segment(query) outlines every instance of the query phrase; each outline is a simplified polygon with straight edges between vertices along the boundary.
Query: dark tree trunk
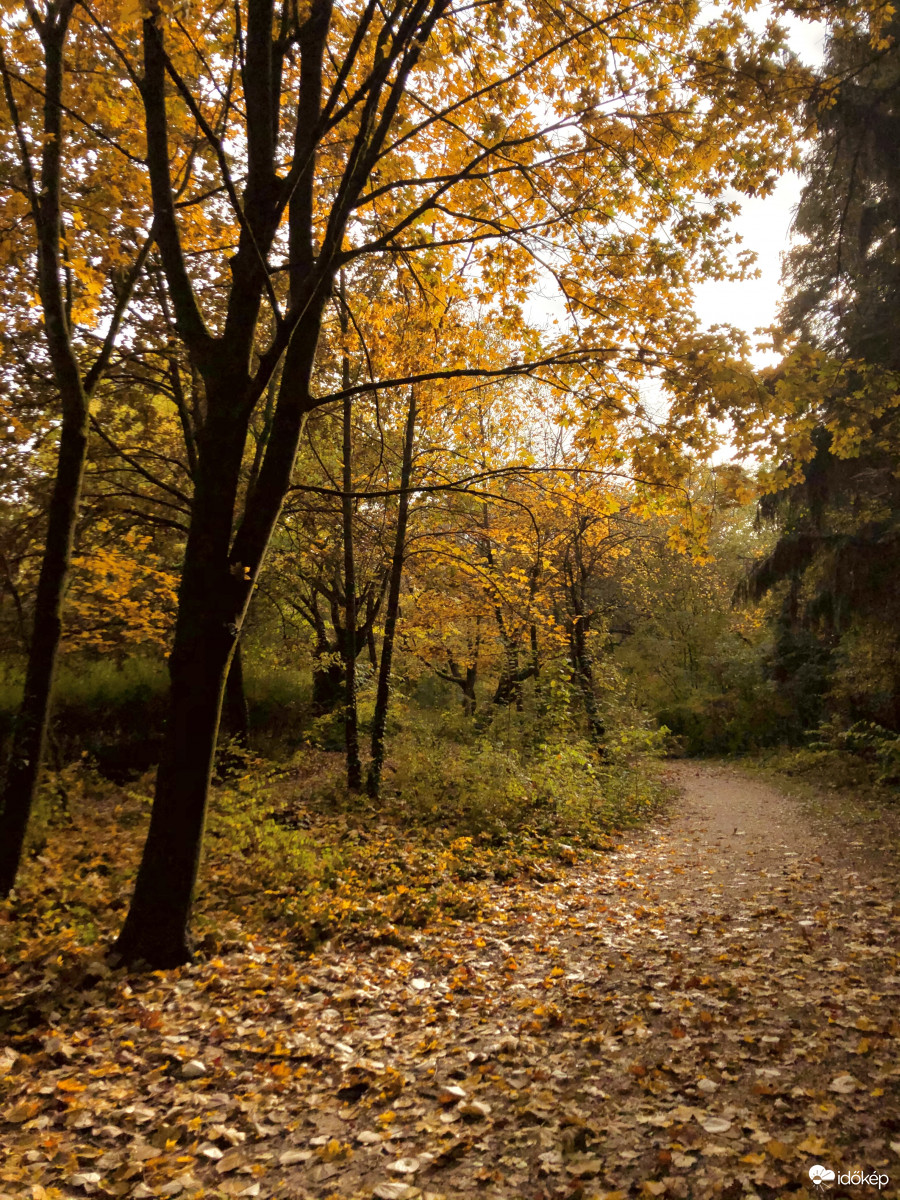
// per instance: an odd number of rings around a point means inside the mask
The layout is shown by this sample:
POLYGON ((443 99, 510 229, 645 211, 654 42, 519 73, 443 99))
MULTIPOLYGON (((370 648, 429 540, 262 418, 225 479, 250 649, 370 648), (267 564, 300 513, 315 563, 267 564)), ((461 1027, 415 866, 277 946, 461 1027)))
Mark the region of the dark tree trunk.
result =
POLYGON ((369 626, 365 639, 367 648, 370 666, 374 672, 378 667, 378 660, 377 649, 374 630, 374 621, 369 626))
POLYGON ((462 696, 463 711, 467 717, 474 717, 477 706, 476 687, 478 664, 468 664, 464 671, 460 669, 457 663, 451 659, 449 665, 452 678, 460 688, 462 696))
POLYGON ((597 749, 602 749, 606 730, 600 715, 594 688, 593 671, 583 618, 580 614, 573 622, 570 631, 570 642, 573 671, 582 699, 587 720, 590 739, 597 749))
POLYGON ((226 387, 234 371, 224 369, 222 391, 208 385, 208 415, 201 435, 190 529, 186 546, 170 670, 171 682, 168 717, 149 830, 129 912, 114 949, 125 962, 142 961, 160 969, 190 960, 188 926, 204 831, 209 787, 227 673, 256 577, 286 493, 303 426, 304 409, 296 398, 307 395, 324 297, 305 330, 298 331, 288 353, 268 451, 233 542, 229 548, 248 422, 226 387), (294 352, 300 360, 289 372, 294 352))
MULTIPOLYGON (((173 650, 170 661, 170 692, 168 716, 148 834, 129 912, 114 949, 126 962, 144 961, 157 968, 168 968, 190 960, 187 931, 205 823, 208 794, 226 678, 239 633, 243 579, 228 571, 229 546, 243 445, 229 425, 209 418, 202 434, 190 530, 186 548, 173 650)), ((211 413, 222 408, 210 403, 211 413)))
POLYGON ((463 703, 463 709, 466 716, 470 717, 474 717, 476 711, 477 703, 475 688, 477 672, 475 668, 467 667, 465 678, 462 685, 463 703))
POLYGON ((228 735, 245 749, 249 746, 249 708, 246 696, 243 663, 242 645, 239 640, 235 646, 226 681, 223 712, 223 726, 228 735))
POLYGON ((53 682, 62 626, 62 605, 70 564, 87 444, 87 409, 85 404, 80 422, 75 422, 73 413, 64 421, 60 439, 59 455, 50 508, 46 541, 39 580, 23 698, 15 722, 5 784, 3 810, 0 819, 0 895, 6 896, 14 886, 46 744, 53 682))
POLYGON ((190 957, 187 929, 202 842, 208 790, 226 674, 254 584, 289 488, 305 417, 315 404, 309 389, 323 315, 339 267, 346 226, 377 162, 405 84, 443 7, 408 15, 370 80, 360 123, 321 238, 314 224, 318 148, 328 124, 323 115, 323 64, 332 14, 331 0, 314 0, 278 34, 274 0, 254 0, 238 12, 246 158, 242 195, 238 197, 223 158, 219 177, 240 225, 237 250, 228 261, 230 279, 219 337, 208 331, 182 241, 171 176, 167 98, 169 64, 163 42, 166 24, 158 0, 152 0, 143 20, 144 69, 140 87, 145 109, 146 159, 154 211, 155 235, 178 331, 205 383, 206 414, 197 449, 197 473, 170 668, 169 717, 147 840, 131 906, 115 949, 127 961, 168 968, 190 957), (235 533, 235 501, 251 417, 280 362, 283 366, 266 445, 235 533), (287 53, 301 61, 294 105, 292 168, 280 177, 283 66, 287 53), (287 212, 288 310, 282 314, 271 283, 270 257, 285 208, 287 212), (276 317, 268 347, 260 350, 263 297, 276 317))
POLYGON ((390 677, 405 554, 410 495, 409 490, 412 471, 412 458, 416 417, 416 397, 413 389, 410 399, 404 436, 397 527, 389 581, 384 631, 371 739, 371 758, 367 779, 367 794, 374 799, 378 799, 385 753, 385 734, 390 697, 390 677))
MULTIPOLYGON (((248 6, 244 79, 249 163, 238 252, 230 260, 232 282, 222 338, 217 341, 207 330, 191 284, 181 244, 170 175, 166 102, 166 62, 161 25, 153 12, 144 21, 144 75, 142 90, 146 114, 147 156, 159 248, 181 335, 204 376, 207 412, 197 447, 197 471, 170 668, 171 683, 167 725, 149 828, 131 906, 114 949, 123 960, 163 968, 189 960, 188 926, 203 837, 209 788, 226 677, 255 580, 286 495, 310 398, 309 384, 330 277, 323 273, 307 288, 308 275, 299 267, 290 280, 291 303, 303 312, 285 349, 276 348, 251 378, 256 331, 267 279, 259 248, 269 248, 277 226, 277 179, 274 166, 272 5, 259 2, 248 6), (236 532, 234 528, 241 465, 253 410, 283 355, 283 368, 268 441, 236 532)), ((325 30, 317 42, 306 46, 303 53, 321 54, 325 30)))
MULTIPOLYGON (((359 792, 362 785, 362 768, 360 763, 356 685, 357 634, 357 604, 353 530, 354 508, 352 494, 352 400, 349 394, 344 397, 342 410, 342 529, 344 560, 345 631, 343 653, 345 679, 344 712, 346 764, 348 789, 359 792)), ((340 283, 341 325, 345 338, 348 331, 348 322, 343 274, 340 283)), ((342 360, 342 382, 345 389, 350 387, 349 361, 345 353, 342 360)))
POLYGON ((345 695, 345 671, 343 663, 329 659, 326 665, 315 664, 313 670, 312 710, 315 716, 323 716, 336 712, 341 705, 345 695))
POLYGON ((503 665, 492 702, 496 706, 507 707, 515 703, 516 709, 521 710, 523 698, 522 684, 536 673, 536 663, 533 661, 524 667, 519 667, 518 648, 505 639, 503 661, 503 665))
POLYGON ((582 537, 586 526, 583 519, 576 529, 566 567, 567 588, 571 607, 571 617, 569 627, 570 657, 574 678, 581 695, 587 721, 590 740, 603 757, 603 742, 606 731, 599 712, 594 685, 592 658, 588 642, 590 615, 587 608, 586 595, 587 574, 584 563, 582 549, 582 537))
POLYGON ((151 242, 147 241, 118 296, 101 351, 83 380, 72 343, 69 315, 61 282, 61 184, 63 123, 64 48, 75 0, 56 0, 38 26, 46 64, 43 119, 44 140, 39 183, 32 178, 29 152, 22 131, 5 59, 0 58, 5 96, 19 144, 38 247, 38 285, 51 364, 62 412, 58 455, 38 584, 22 702, 14 723, 0 816, 0 896, 6 896, 15 884, 46 745, 57 657, 62 631, 62 608, 69 575, 88 443, 90 395, 108 364, 122 320, 151 242))
POLYGON ((518 698, 520 687, 516 666, 512 666, 504 660, 504 667, 498 680, 492 702, 497 707, 508 707, 518 698))

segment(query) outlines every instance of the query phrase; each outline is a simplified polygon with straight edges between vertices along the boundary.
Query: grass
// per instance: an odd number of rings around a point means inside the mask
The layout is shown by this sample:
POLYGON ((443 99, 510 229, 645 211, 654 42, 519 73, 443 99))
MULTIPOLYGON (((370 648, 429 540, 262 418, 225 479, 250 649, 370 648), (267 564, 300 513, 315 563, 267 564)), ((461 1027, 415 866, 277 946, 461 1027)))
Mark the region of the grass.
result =
MULTIPOLYGON (((618 844, 623 830, 646 819, 665 798, 653 763, 625 748, 603 763, 579 741, 533 745, 527 754, 439 719, 410 722, 393 739, 382 799, 377 805, 345 789, 342 755, 308 746, 281 765, 246 759, 242 771, 212 789, 204 860, 196 899, 194 929, 201 946, 215 953, 238 929, 283 937, 303 952, 330 938, 406 941, 414 930, 475 918, 490 909, 493 888, 524 878, 554 879, 568 867, 618 844)), ((47 777, 30 837, 30 851, 13 900, 0 907, 0 951, 15 958, 17 946, 39 944, 48 956, 74 945, 103 945, 112 939, 124 915, 149 816, 152 774, 126 787, 109 782, 85 760, 47 777)))
MULTIPOLYGON (((56 683, 48 761, 58 771, 86 756, 103 774, 122 784, 135 780, 156 764, 161 746, 168 688, 168 675, 165 663, 159 659, 131 658, 119 663, 112 659, 89 660, 73 657, 62 662, 56 683)), ((311 702, 308 675, 285 667, 247 670, 246 686, 251 729, 258 744, 271 753, 302 741, 295 731, 302 728, 311 702)), ((22 693, 22 671, 8 667, 0 676, 0 754, 7 742, 22 693)))

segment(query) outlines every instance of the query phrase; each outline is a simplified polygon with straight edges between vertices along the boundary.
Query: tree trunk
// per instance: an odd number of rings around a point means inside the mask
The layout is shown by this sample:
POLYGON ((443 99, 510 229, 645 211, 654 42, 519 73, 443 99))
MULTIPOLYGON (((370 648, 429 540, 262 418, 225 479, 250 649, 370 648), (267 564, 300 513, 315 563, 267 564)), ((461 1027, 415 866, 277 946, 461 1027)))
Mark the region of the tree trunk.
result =
POLYGON ((226 680, 223 713, 223 726, 228 735, 244 749, 249 747, 249 709, 246 696, 241 642, 237 641, 226 680))
POLYGON ((462 687, 464 712, 467 717, 474 717, 477 706, 477 699, 475 690, 477 669, 472 667, 467 667, 465 679, 462 687))
MULTIPOLYGON (((312 710, 315 716, 324 716, 334 712, 339 708, 345 695, 345 671, 343 663, 329 659, 326 665, 316 662, 313 668, 312 710)), ((325 656, 329 656, 331 652, 326 650, 325 656)))
MULTIPOLYGON (((344 564, 345 633, 343 651, 345 680, 344 715, 347 781, 350 791, 359 791, 362 785, 362 771, 359 750, 357 699, 356 694, 357 626, 357 603, 353 531, 352 467, 352 400, 349 394, 344 397, 342 410, 342 525, 344 564)), ((348 330, 344 277, 342 273, 340 281, 341 327, 345 338, 348 330)), ((350 387, 349 361, 346 352, 342 358, 342 382, 345 389, 350 387)))
POLYGON ((522 684, 536 673, 536 662, 533 661, 524 667, 519 667, 518 647, 504 635, 502 635, 504 645, 503 664, 492 702, 495 706, 506 707, 515 704, 517 710, 521 712, 523 700, 522 684))
POLYGON ((41 564, 22 703, 15 719, 0 816, 0 896, 5 896, 14 887, 47 739, 55 671, 62 628, 62 607, 70 569, 89 435, 89 398, 108 363, 134 287, 151 243, 147 239, 117 299, 101 350, 84 379, 72 342, 70 319, 60 277, 62 232, 61 193, 63 122, 64 49, 75 0, 63 0, 48 7, 45 19, 37 23, 46 62, 40 181, 35 180, 6 63, 0 52, 4 94, 18 142, 37 239, 39 292, 50 359, 62 412, 57 468, 51 495, 45 546, 41 564))
POLYGON ((210 414, 202 434, 191 522, 185 554, 176 628, 170 663, 170 691, 168 717, 148 834, 128 915, 113 949, 126 962, 144 961, 156 968, 170 968, 190 960, 191 954, 187 931, 206 817, 207 802, 226 678, 239 634, 244 579, 228 572, 229 546, 244 440, 228 414, 214 420, 212 412, 222 413, 223 403, 210 403, 210 414))
POLYGON ((572 624, 570 634, 571 655, 574 675, 581 694, 587 720, 590 739, 596 748, 601 751, 606 730, 600 715, 594 688, 592 665, 588 648, 583 616, 578 614, 572 624))
POLYGON ((172 658, 169 717, 148 835, 131 906, 115 949, 128 962, 143 960, 156 968, 171 966, 190 958, 187 928, 201 848, 209 784, 226 674, 255 581, 288 492, 305 417, 316 403, 309 390, 323 315, 340 262, 346 226, 378 160, 406 80, 443 8, 437 4, 424 20, 406 16, 364 103, 362 122, 321 238, 314 222, 318 146, 323 134, 323 66, 332 16, 330 0, 311 0, 288 40, 272 31, 277 26, 274 0, 255 0, 238 16, 246 155, 242 197, 238 198, 223 164, 221 175, 233 207, 241 212, 237 251, 228 260, 230 280, 220 336, 210 333, 184 250, 171 174, 170 127, 167 109, 168 71, 161 3, 151 0, 143 20, 144 73, 139 85, 145 109, 146 159, 154 213, 155 236, 179 334, 205 383, 206 416, 198 449, 194 500, 183 566, 172 658), (241 464, 252 414, 281 361, 282 373, 266 446, 236 530, 233 523, 241 464), (268 262, 287 206, 289 310, 277 317, 268 349, 259 351, 263 297, 269 296, 269 312, 278 309, 268 262), (279 175, 283 64, 288 47, 301 58, 293 135, 293 166, 286 177, 279 175))
POLYGON ((373 671, 377 670, 378 666, 378 660, 377 649, 374 630, 374 623, 370 623, 366 635, 366 643, 370 665, 373 671))
POLYGON ((384 742, 390 695, 390 677, 405 555, 409 505, 409 489, 412 471, 412 457, 416 416, 416 397, 413 389, 410 399, 404 437, 397 525, 389 582, 385 622, 371 740, 371 759, 367 779, 367 794, 375 800, 379 796, 385 748, 384 742))
POLYGON ((504 654, 504 664, 492 700, 493 705, 500 707, 508 707, 516 700, 520 691, 517 663, 510 664, 504 654))
POLYGON ((46 742, 54 675, 62 626, 62 606, 70 565, 88 438, 86 404, 78 422, 72 412, 64 419, 61 433, 57 471, 52 494, 45 548, 41 566, 23 698, 14 725, 0 821, 0 896, 6 896, 15 884, 46 742))
POLYGON ((477 679, 477 663, 467 665, 463 671, 451 656, 449 662, 449 676, 443 674, 441 678, 448 678, 459 687, 462 695, 463 712, 468 717, 474 717, 477 705, 477 701, 475 688, 477 679))

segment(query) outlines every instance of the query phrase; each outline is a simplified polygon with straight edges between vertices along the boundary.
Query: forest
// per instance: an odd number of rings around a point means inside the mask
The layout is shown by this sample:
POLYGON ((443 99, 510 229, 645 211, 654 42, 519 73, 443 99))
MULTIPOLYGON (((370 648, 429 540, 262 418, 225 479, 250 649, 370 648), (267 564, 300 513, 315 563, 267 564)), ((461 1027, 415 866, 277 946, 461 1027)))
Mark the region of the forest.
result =
MULTIPOLYGON (((900 51, 894 6, 875 0, 829 3, 449 0, 4 0, 0 22, 0 750, 0 955, 30 975, 0 1010, 0 1032, 24 1038, 45 1002, 64 1012, 57 994, 141 978, 177 981, 237 953, 248 981, 288 955, 292 979, 320 954, 366 945, 406 952, 443 923, 457 931, 527 884, 553 889, 657 820, 673 791, 665 764, 735 757, 875 791, 888 806, 900 781, 900 338, 900 51), (776 323, 755 333, 701 322, 693 299, 700 284, 751 279, 756 268, 733 226, 746 198, 768 197, 789 171, 802 176, 776 323), (824 32, 822 61, 807 63, 791 33, 811 21, 824 32)), ((184 1172, 137 1173, 74 1165, 66 1192, 36 1179, 14 1197, 219 1195, 184 1172)), ((308 1154, 325 1184, 351 1156, 331 1130, 308 1154)), ((341 1091, 399 1096, 388 1069, 360 1068, 341 1091)), ((232 1186, 218 1141, 208 1156, 227 1195, 307 1195, 232 1186)), ((353 1196, 426 1196, 399 1166, 392 1181, 353 1196)), ((28 1098, 0 1118, 46 1134, 39 1102, 28 1098)), ((707 1195, 642 1178, 618 1195, 707 1195)), ((155 1010, 133 1001, 122 1029, 159 1030, 155 1010)), ((487 1115, 453 1084, 464 1122, 487 1115)), ((196 1055, 180 1069, 199 1080, 208 1070, 196 1055)))

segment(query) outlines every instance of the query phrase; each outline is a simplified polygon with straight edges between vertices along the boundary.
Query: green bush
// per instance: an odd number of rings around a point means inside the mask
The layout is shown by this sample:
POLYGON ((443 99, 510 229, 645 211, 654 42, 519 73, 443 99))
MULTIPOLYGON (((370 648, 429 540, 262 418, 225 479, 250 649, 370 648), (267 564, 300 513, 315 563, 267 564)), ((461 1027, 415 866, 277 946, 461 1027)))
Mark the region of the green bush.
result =
POLYGON ((311 686, 309 673, 284 667, 266 667, 251 662, 245 664, 245 684, 249 713, 251 736, 255 742, 260 739, 269 753, 280 747, 296 748, 308 723, 311 709, 311 686))
POLYGON ((689 756, 740 754, 781 743, 798 741, 802 735, 802 729, 787 701, 773 690, 761 689, 753 695, 729 693, 708 695, 698 694, 680 703, 673 703, 662 708, 656 713, 659 724, 669 730, 681 752, 689 756))
MULTIPOLYGON (((104 774, 113 779, 124 780, 144 772, 156 762, 159 751, 168 683, 165 665, 158 661, 135 657, 120 664, 107 660, 63 662, 57 676, 48 759, 57 768, 85 756, 90 758, 104 774)), ((0 686, 0 735, 5 751, 21 696, 22 684, 21 675, 8 674, 0 686)))
POLYGON ((900 784, 900 735, 871 721, 860 721, 844 728, 837 720, 823 724, 810 738, 809 749, 813 752, 820 752, 827 757, 854 757, 867 765, 876 782, 886 784, 900 784))
MULTIPOLYGON (((57 677, 48 759, 49 764, 58 769, 85 756, 108 778, 122 783, 146 772, 158 762, 166 713, 168 686, 168 668, 162 660, 135 657, 119 663, 109 660, 80 660, 73 657, 62 663, 57 677)), ((285 746, 293 748, 300 742, 309 714, 310 688, 307 678, 297 670, 250 668, 246 680, 251 733, 268 751, 285 746)), ((0 679, 0 742, 5 753, 22 692, 22 672, 8 671, 0 679)))
POLYGON ((499 843, 525 836, 595 843, 608 833, 643 817, 660 792, 639 765, 641 757, 660 750, 664 738, 656 731, 628 726, 609 731, 603 757, 576 729, 558 728, 555 735, 539 742, 527 735, 534 728, 528 713, 505 712, 486 732, 453 710, 430 722, 423 714, 410 713, 405 728, 394 736, 384 774, 384 800, 402 821, 410 825, 440 827, 449 838, 472 837, 499 843))

